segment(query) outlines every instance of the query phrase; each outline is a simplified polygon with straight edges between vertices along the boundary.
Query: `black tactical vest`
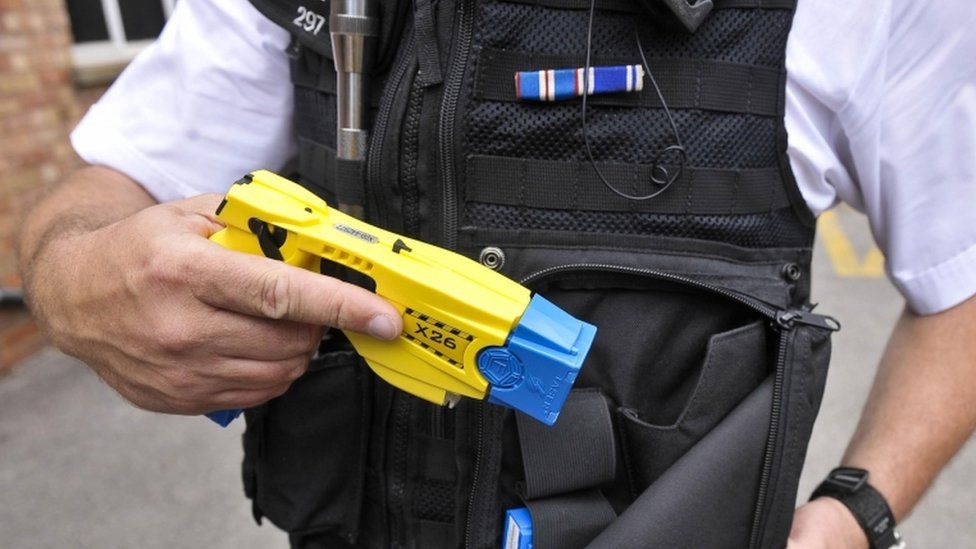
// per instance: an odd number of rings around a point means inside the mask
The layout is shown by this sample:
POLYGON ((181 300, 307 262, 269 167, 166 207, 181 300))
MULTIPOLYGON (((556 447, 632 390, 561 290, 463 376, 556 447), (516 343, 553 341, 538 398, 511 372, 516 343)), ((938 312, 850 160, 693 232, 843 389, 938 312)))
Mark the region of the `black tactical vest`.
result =
MULTIPOLYGON (((696 33, 689 33, 664 14, 650 15, 637 0, 598 0, 592 45, 593 65, 639 64, 635 27, 683 140, 689 160, 680 177, 658 198, 637 202, 615 196, 599 181, 582 147, 579 101, 532 103, 517 100, 512 78, 516 71, 583 66, 589 0, 380 0, 381 26, 370 113, 372 124, 366 173, 365 203, 368 222, 451 248, 492 266, 599 329, 595 344, 556 427, 549 430, 506 409, 465 399, 454 411, 432 406, 390 387, 373 375, 339 334, 331 334, 309 372, 284 395, 246 413, 244 481, 257 518, 266 517, 291 534, 295 547, 502 547, 505 510, 528 505, 533 517, 536 549, 571 547, 642 548, 773 548, 785 545, 810 432, 819 406, 826 374, 832 323, 808 312, 813 219, 799 195, 788 160, 784 122, 785 50, 796 0, 715 0, 715 9, 696 33)), ((327 25, 309 24, 329 16, 328 0, 252 0, 259 10, 290 32, 300 181, 330 202, 350 191, 335 182, 335 78, 327 25)), ((672 142, 671 131, 656 94, 646 85, 643 92, 590 98, 587 133, 598 168, 621 190, 634 195, 652 192, 655 157, 672 142)))

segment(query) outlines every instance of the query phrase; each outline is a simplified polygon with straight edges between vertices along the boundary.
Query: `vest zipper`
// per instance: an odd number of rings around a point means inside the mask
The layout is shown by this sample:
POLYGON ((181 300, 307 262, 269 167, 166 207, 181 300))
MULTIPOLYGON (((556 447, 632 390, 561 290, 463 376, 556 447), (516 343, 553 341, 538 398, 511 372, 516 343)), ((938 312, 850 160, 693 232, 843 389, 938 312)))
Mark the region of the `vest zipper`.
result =
POLYGON ((465 540, 464 547, 468 548, 473 547, 472 541, 473 533, 473 512, 476 500, 476 496, 480 492, 479 487, 479 477, 484 451, 484 433, 485 415, 484 404, 478 407, 478 427, 476 431, 476 453, 472 476, 472 488, 470 492, 468 503, 467 515, 465 527, 465 540))
MULTIPOLYGON (((441 179, 443 188, 442 195, 442 244, 449 249, 455 249, 457 245, 457 221, 458 214, 456 200, 454 152, 456 113, 471 45, 474 7, 468 5, 470 0, 458 0, 458 31, 454 55, 444 87, 438 131, 441 179)), ((476 433, 476 454, 473 468, 471 489, 466 516, 464 547, 472 547, 474 506, 479 489, 479 479, 484 453, 484 437, 485 415, 484 405, 479 405, 478 410, 478 427, 476 433)))
MULTIPOLYGON (((383 147, 391 116, 395 99, 404 77, 411 66, 414 55, 415 42, 412 38, 412 26, 405 31, 405 46, 398 58, 393 70, 384 86, 384 89, 376 117, 373 124, 369 143, 367 165, 367 176, 368 188, 381 189, 380 177, 383 147)), ((378 210, 381 200, 377 200, 376 204, 378 210)), ((380 225, 383 220, 379 218, 380 225)))
POLYGON ((455 128, 457 104, 460 97, 465 70, 471 44, 473 20, 473 6, 468 6, 469 0, 459 0, 458 11, 459 26, 456 43, 454 61, 450 67, 450 71, 445 85, 439 124, 440 167, 442 176, 443 194, 442 198, 443 230, 443 243, 446 248, 453 249, 457 246, 457 229, 456 178, 454 160, 455 128))
POLYGON ((420 237, 420 216, 419 211, 420 193, 418 181, 418 170, 420 119, 423 103, 424 88, 415 84, 410 90, 403 125, 401 159, 401 190, 403 217, 403 228, 405 235, 413 237, 420 237))
POLYGON ((840 329, 840 323, 832 317, 815 313, 801 309, 782 309, 760 300, 744 294, 688 277, 664 271, 616 265, 579 263, 551 267, 529 274, 520 280, 521 285, 527 285, 548 277, 567 272, 582 271, 595 271, 614 272, 622 274, 633 274, 671 281, 709 291, 737 302, 765 316, 779 327, 788 330, 798 324, 808 325, 835 331, 840 329))
POLYGON ((761 536, 760 529, 762 525, 763 510, 766 502, 773 461, 773 454, 778 437, 782 404, 782 394, 785 377, 785 369, 788 344, 788 334, 783 330, 780 335, 777 357, 769 432, 765 447, 759 487, 752 524, 750 544, 750 549, 757 547, 761 536))
POLYGON ((404 518, 406 514, 405 505, 408 460, 410 421, 410 400, 394 390, 393 397, 393 418, 391 462, 387 492, 389 521, 389 547, 402 547, 402 538, 406 530, 404 518))

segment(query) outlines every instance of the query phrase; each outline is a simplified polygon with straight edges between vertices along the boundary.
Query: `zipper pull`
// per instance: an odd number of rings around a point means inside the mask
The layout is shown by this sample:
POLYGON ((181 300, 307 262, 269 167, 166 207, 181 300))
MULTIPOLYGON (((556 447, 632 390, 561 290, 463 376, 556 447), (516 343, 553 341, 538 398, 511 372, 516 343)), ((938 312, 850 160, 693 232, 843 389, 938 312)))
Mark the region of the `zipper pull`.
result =
POLYGON ((426 88, 432 85, 441 84, 443 80, 441 65, 441 59, 437 37, 437 23, 435 15, 435 0, 417 0, 414 4, 414 20, 415 30, 414 37, 418 59, 419 71, 416 78, 422 88, 426 88))
POLYGON ((776 321, 778 325, 785 329, 792 329, 797 323, 816 327, 834 332, 841 330, 841 323, 831 316, 821 315, 808 311, 794 309, 777 312, 776 321))

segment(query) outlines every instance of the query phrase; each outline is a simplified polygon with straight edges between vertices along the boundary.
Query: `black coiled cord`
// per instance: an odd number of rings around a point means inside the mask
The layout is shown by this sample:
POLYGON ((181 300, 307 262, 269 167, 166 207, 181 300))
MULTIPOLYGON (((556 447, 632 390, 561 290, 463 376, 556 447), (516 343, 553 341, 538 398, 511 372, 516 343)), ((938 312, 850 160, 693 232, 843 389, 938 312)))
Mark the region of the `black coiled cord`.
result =
POLYGON ((589 76, 591 64, 592 36, 596 0, 590 0, 589 18, 587 30, 585 63, 583 77, 583 92, 581 100, 581 128, 583 145, 592 168, 602 183, 611 191, 622 198, 634 201, 650 200, 664 193, 682 173, 687 162, 687 154, 671 112, 656 81, 651 70, 641 43, 638 27, 635 23, 635 38, 645 72, 651 83, 660 101, 672 131, 674 143, 658 151, 653 161, 650 179, 659 189, 647 195, 633 195, 622 192, 612 185, 599 169, 593 157, 587 134, 587 101, 589 86, 589 76), (678 164, 673 173, 665 166, 661 164, 661 160, 673 154, 678 154, 678 164))

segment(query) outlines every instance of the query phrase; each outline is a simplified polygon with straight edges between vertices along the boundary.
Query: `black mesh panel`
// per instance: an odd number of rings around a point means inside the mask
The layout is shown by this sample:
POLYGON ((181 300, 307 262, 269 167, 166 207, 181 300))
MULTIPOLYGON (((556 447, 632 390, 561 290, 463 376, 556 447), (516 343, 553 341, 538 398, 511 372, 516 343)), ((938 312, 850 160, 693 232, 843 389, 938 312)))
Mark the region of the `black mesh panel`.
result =
MULTIPOLYGON (((550 104, 542 105, 483 101, 474 103, 467 115, 467 138, 471 154, 478 154, 552 160, 587 160, 583 149, 579 104, 550 104)), ((762 168, 776 165, 775 139, 777 122, 771 118, 737 114, 708 113, 696 110, 673 111, 678 130, 688 152, 690 165, 698 167, 737 168, 762 168)), ((650 164, 659 150, 671 144, 672 138, 666 118, 660 110, 613 107, 588 107, 587 136, 596 160, 650 164)))
POLYGON ((449 482, 429 479, 425 479, 416 484, 416 493, 414 499, 414 511, 418 519, 442 522, 453 522, 454 516, 456 486, 449 482))

